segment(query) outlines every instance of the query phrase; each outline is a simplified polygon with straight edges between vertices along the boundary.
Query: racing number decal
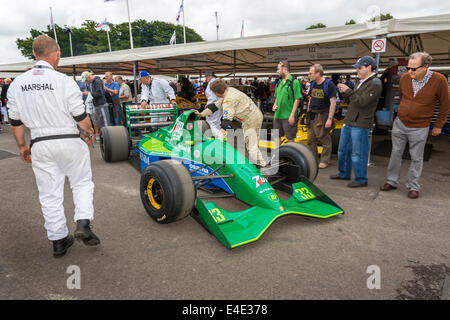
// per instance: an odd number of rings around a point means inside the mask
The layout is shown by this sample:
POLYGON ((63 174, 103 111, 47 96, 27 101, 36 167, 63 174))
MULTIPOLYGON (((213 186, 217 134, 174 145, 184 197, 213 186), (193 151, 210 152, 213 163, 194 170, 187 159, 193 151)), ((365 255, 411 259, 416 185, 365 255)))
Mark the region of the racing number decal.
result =
POLYGON ((308 188, 304 187, 302 188, 296 189, 295 192, 298 193, 303 200, 309 200, 315 198, 315 196, 308 188))
POLYGON ((226 219, 221 213, 219 209, 215 208, 209 210, 209 212, 213 218, 216 223, 224 222, 226 219))

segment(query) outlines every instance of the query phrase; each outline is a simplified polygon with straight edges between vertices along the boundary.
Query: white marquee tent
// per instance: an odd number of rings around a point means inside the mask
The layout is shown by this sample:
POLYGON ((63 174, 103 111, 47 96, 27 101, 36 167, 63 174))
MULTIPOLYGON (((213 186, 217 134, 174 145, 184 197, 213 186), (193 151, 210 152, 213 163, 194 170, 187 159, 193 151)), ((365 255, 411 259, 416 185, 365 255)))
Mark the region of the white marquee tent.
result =
MULTIPOLYGON (((278 61, 286 58, 290 61, 293 72, 305 72, 311 64, 320 63, 327 69, 351 69, 357 58, 371 54, 372 39, 387 38, 386 51, 380 55, 380 67, 387 67, 390 58, 405 57, 416 51, 428 51, 434 59, 433 65, 443 68, 450 66, 450 14, 439 15, 401 19, 393 19, 376 23, 366 23, 293 32, 215 41, 207 41, 183 44, 141 48, 62 58, 59 64, 59 70, 66 73, 79 73, 89 68, 99 74, 111 70, 114 74, 131 75, 138 70, 145 69, 154 74, 187 74, 200 75, 206 71, 214 71, 218 73, 257 73, 274 72, 278 61)), ((29 62, 0 65, 0 72, 22 72, 32 67, 34 62, 29 62)))

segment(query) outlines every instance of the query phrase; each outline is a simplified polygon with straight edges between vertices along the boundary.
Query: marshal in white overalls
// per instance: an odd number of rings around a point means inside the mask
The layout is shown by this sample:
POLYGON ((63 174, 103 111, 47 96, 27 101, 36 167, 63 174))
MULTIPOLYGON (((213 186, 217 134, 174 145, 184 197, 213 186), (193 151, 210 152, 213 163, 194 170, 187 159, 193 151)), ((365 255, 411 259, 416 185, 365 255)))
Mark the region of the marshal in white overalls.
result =
MULTIPOLYGON (((66 138, 35 142, 31 149, 32 168, 34 172, 39 193, 39 197, 45 222, 48 239, 53 241, 65 238, 69 233, 63 206, 65 177, 68 177, 73 194, 75 209, 74 221, 85 219, 93 220, 94 216, 93 199, 94 184, 92 178, 89 149, 86 143, 79 138, 66 138)), ((83 103, 81 93, 75 81, 69 77, 54 70, 50 64, 44 61, 38 61, 34 68, 16 78, 12 83, 8 91, 10 118, 21 122, 30 129, 32 139, 63 135, 75 135, 79 133, 75 119, 85 113, 85 107, 83 103)))

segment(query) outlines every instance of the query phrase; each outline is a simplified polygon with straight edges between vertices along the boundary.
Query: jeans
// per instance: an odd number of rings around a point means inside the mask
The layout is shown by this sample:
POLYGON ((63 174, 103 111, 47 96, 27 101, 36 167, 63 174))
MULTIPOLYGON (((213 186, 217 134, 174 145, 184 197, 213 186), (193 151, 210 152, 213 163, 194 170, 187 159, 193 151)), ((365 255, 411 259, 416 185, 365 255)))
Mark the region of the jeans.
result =
POLYGON ((339 144, 338 153, 338 161, 339 177, 350 180, 353 166, 355 177, 355 182, 362 184, 368 182, 367 171, 369 148, 369 137, 370 129, 344 125, 342 128, 339 144))
POLYGON ((110 104, 109 112, 111 121, 111 124, 117 126, 121 125, 121 108, 120 104, 110 104), (114 109, 115 107, 115 113, 114 111, 113 107, 114 109))

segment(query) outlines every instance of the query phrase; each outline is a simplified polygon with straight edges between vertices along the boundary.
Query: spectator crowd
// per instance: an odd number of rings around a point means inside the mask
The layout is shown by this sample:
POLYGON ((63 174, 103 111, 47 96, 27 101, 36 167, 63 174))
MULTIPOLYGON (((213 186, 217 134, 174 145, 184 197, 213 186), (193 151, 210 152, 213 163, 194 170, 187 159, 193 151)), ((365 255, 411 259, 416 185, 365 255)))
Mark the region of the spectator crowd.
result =
MULTIPOLYGON (((329 166, 332 147, 330 133, 335 127, 335 113, 339 108, 339 104, 344 102, 348 105, 338 147, 338 174, 332 175, 331 179, 351 180, 352 168, 356 178, 347 185, 351 187, 367 187, 367 166, 369 150, 369 136, 375 121, 374 116, 384 88, 377 75, 376 63, 371 56, 360 58, 354 66, 356 70, 356 78, 348 75, 326 79, 324 68, 319 64, 311 65, 307 77, 297 77, 290 73, 290 61, 280 61, 277 67, 278 78, 269 77, 262 79, 236 79, 224 80, 224 85, 237 88, 251 98, 262 114, 273 113, 273 128, 280 130, 280 136, 286 137, 288 141, 295 141, 299 117, 304 114, 302 122, 307 128, 308 144, 319 163, 320 170, 329 166), (323 146, 321 156, 317 152, 317 141, 323 146)), ((406 74, 404 74, 400 83, 400 101, 392 133, 393 148, 385 185, 381 187, 381 191, 389 191, 397 188, 401 159, 406 142, 410 143, 410 150, 412 161, 407 184, 410 198, 417 198, 420 187, 418 182, 422 168, 423 151, 436 100, 440 101, 440 110, 432 135, 441 134, 440 128, 446 121, 449 109, 447 80, 441 75, 429 70, 432 59, 427 53, 419 52, 410 56, 406 74), (406 110, 417 105, 428 106, 413 113, 406 110), (434 84, 431 88, 427 83, 434 84)), ((207 95, 209 105, 218 98, 210 92, 209 86, 217 79, 213 72, 206 72, 204 81, 183 76, 177 80, 167 81, 152 77, 145 71, 141 71, 136 98, 133 82, 107 72, 101 78, 88 71, 84 71, 78 83, 86 109, 93 122, 97 141, 99 141, 99 127, 110 125, 125 125, 125 106, 132 103, 157 103, 154 96, 161 95, 157 100, 174 102, 177 97, 196 103, 198 95, 207 95)), ((1 103, 0 124, 9 124, 7 101, 7 93, 12 79, 0 80, 1 90, 1 103)), ((219 116, 208 115, 207 120, 212 129, 220 130, 219 116)))

